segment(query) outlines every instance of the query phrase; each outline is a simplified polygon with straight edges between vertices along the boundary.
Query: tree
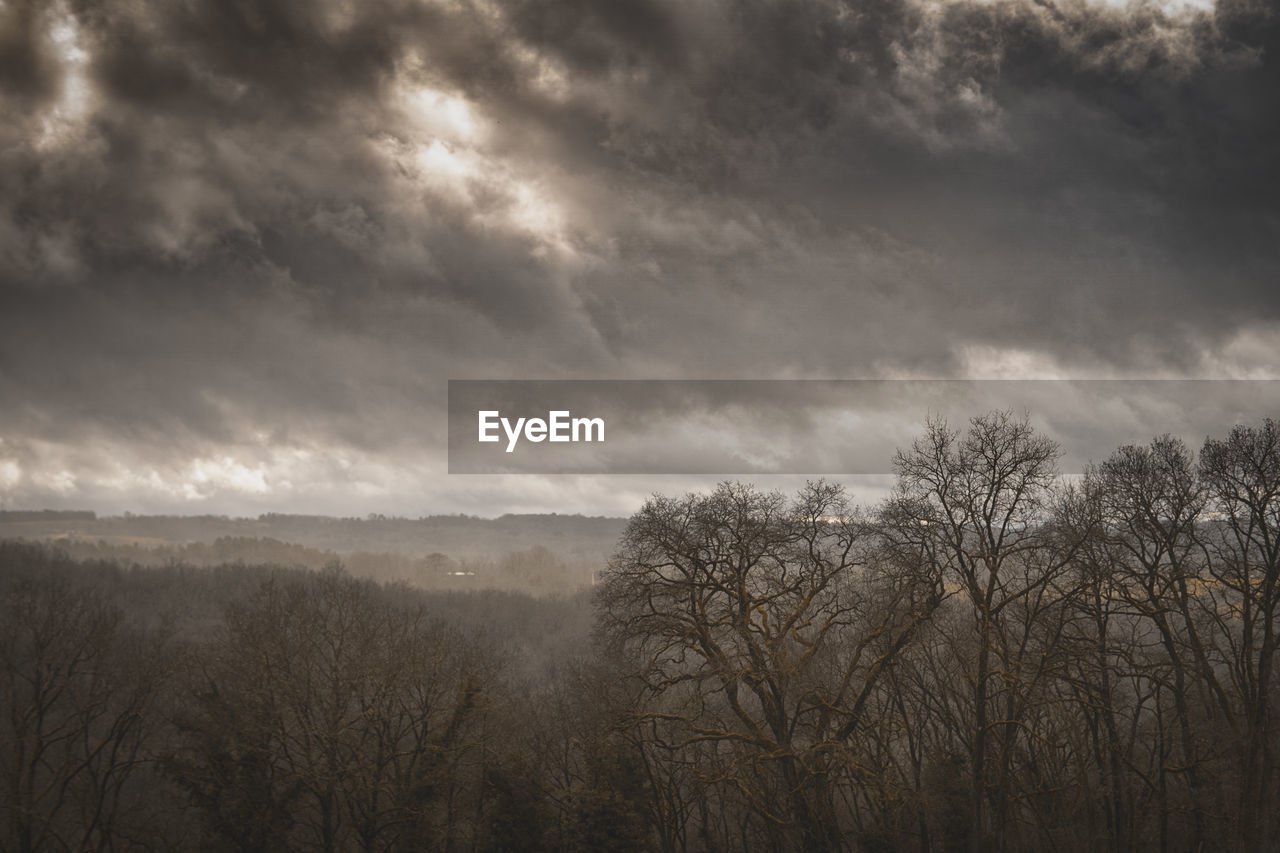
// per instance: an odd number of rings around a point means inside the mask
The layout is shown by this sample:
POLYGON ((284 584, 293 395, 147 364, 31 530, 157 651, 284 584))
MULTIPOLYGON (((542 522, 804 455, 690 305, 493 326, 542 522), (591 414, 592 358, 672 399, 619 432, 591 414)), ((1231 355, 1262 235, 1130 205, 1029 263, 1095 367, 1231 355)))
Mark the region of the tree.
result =
POLYGON ((1209 524, 1205 533, 1210 581, 1204 588, 1221 641, 1219 649, 1238 704, 1233 715, 1238 743, 1240 838, 1246 849, 1265 849, 1275 834, 1275 802, 1276 724, 1273 698, 1280 603, 1280 425, 1268 418, 1258 428, 1236 426, 1225 440, 1207 439, 1201 451, 1199 471, 1206 493, 1209 524))
POLYGON ((485 700, 495 678, 495 666, 480 642, 431 619, 419 608, 405 608, 379 598, 373 585, 330 571, 305 582, 266 582, 253 598, 228 610, 226 635, 207 650, 194 703, 179 716, 187 736, 185 749, 174 758, 173 770, 208 814, 212 830, 246 849, 298 846, 324 850, 449 849, 452 834, 472 825, 480 812, 483 767, 477 741, 485 700))
POLYGON ((857 733, 877 681, 940 599, 936 578, 903 572, 899 563, 874 558, 865 522, 852 512, 840 487, 818 482, 803 489, 793 501, 740 484, 723 484, 711 494, 674 499, 655 496, 631 520, 599 590, 600 628, 607 641, 636 663, 648 700, 634 711, 631 724, 646 729, 658 753, 687 757, 701 752, 700 775, 740 799, 770 833, 793 833, 803 850, 826 850, 841 844, 842 830, 833 793, 839 779, 857 773, 847 744, 857 733))
MULTIPOLYGON (((1052 613, 1066 596, 1054 586, 1079 542, 1052 522, 1058 448, 1052 441, 1036 433, 1026 418, 1018 419, 1006 411, 972 418, 965 433, 950 429, 944 421, 932 420, 910 449, 896 453, 898 528, 905 543, 913 543, 932 570, 964 594, 972 614, 972 654, 960 657, 955 664, 968 669, 973 717, 969 745, 971 781, 971 845, 974 850, 1003 849, 1014 780, 1012 765, 1026 704, 1051 663, 1041 631, 1056 632, 1062 619, 1052 613), (987 834, 987 798, 993 804, 992 837, 987 834), (994 744, 996 764, 989 764, 994 744)), ((956 648, 964 648, 962 638, 956 637, 956 648)))
MULTIPOLYGON (((1168 784, 1186 783, 1185 811, 1192 815, 1191 831, 1195 846, 1206 840, 1206 804, 1208 799, 1202 750, 1198 742, 1193 709, 1203 713, 1228 712, 1229 703, 1210 660, 1208 647, 1195 612, 1203 585, 1204 560, 1199 528, 1207 498, 1191 453, 1182 441, 1165 435, 1145 446, 1123 446, 1087 476, 1101 503, 1101 536, 1117 549, 1117 590, 1132 612, 1154 631, 1155 646, 1164 654, 1146 657, 1147 676, 1157 696, 1169 696, 1179 760, 1157 760, 1155 786, 1159 801, 1160 835, 1166 844, 1171 832, 1168 820, 1174 810, 1168 784), (1177 768, 1171 780, 1170 767, 1177 768)), ((1164 715, 1155 718, 1159 743, 1164 743, 1164 715)))
POLYGON ((62 578, 44 577, 14 582, 4 592, 0 607, 0 769, 1 848, 16 851, 113 849, 145 822, 146 802, 133 784, 148 757, 144 750, 158 723, 153 708, 162 678, 162 637, 146 637, 123 624, 121 611, 92 589, 75 588, 62 578))

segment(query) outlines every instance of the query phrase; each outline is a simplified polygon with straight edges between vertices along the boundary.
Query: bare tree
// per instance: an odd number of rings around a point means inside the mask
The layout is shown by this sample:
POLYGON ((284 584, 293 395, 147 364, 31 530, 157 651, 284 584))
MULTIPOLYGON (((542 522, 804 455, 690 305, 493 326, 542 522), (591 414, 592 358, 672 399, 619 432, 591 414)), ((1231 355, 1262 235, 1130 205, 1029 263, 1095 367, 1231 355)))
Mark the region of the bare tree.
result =
POLYGON ((238 846, 269 850, 283 844, 326 850, 454 849, 454 833, 471 837, 479 809, 481 763, 478 722, 495 674, 493 660, 457 630, 428 619, 421 609, 400 607, 378 598, 372 585, 328 571, 308 583, 266 583, 253 599, 228 611, 226 636, 208 650, 196 703, 179 718, 189 737, 173 768, 209 816, 215 831, 231 837, 238 846))
POLYGON ((1278 618, 1280 606, 1280 426, 1269 418, 1258 428, 1236 426, 1225 440, 1207 440, 1200 453, 1200 471, 1208 503, 1206 539, 1210 580, 1203 588, 1219 637, 1218 649, 1236 701, 1228 709, 1237 733, 1240 833, 1245 849, 1267 849, 1277 829, 1274 814, 1276 744, 1276 726, 1274 700, 1278 618))
POLYGON ((123 624, 121 612, 93 589, 74 588, 62 579, 46 577, 16 582, 5 590, 0 607, 0 807, 4 813, 0 848, 22 852, 46 850, 113 850, 143 821, 145 802, 130 785, 147 759, 144 749, 156 726, 153 705, 162 675, 159 650, 148 645, 160 639, 144 637, 123 624))
POLYGON ((1047 621, 1060 627, 1060 618, 1048 619, 1049 612, 1060 605, 1065 595, 1055 585, 1079 543, 1053 523, 1053 496, 1059 451, 1053 442, 1035 432, 1026 418, 1018 419, 1006 411, 973 418, 964 432, 950 429, 944 421, 929 420, 925 434, 894 458, 900 486, 897 499, 902 531, 913 531, 922 557, 966 599, 972 616, 972 643, 956 637, 953 648, 965 650, 956 664, 968 671, 973 719, 968 747, 971 779, 971 825, 969 842, 973 850, 1003 849, 1014 778, 1012 766, 1026 703, 1037 683, 1046 676, 1047 655, 1042 655, 1035 632, 1047 621), (995 807, 988 837, 987 800, 995 807), (996 760, 991 764, 993 740, 996 760))
POLYGON ((866 524, 852 513, 839 486, 812 483, 793 500, 738 484, 724 484, 711 494, 651 499, 632 519, 598 596, 603 635, 636 659, 650 699, 632 717, 672 754, 706 750, 702 772, 713 772, 773 831, 793 831, 802 849, 823 850, 838 847, 843 836, 833 797, 834 782, 854 769, 846 743, 857 734, 875 684, 938 600, 938 588, 931 578, 904 574, 898 565, 868 561, 866 524))
MULTIPOLYGON (((1101 499, 1103 534, 1119 550, 1118 591, 1131 610, 1154 631, 1155 646, 1163 653, 1145 659, 1156 692, 1171 701, 1172 735, 1178 751, 1177 762, 1157 761, 1154 784, 1160 803, 1162 848, 1170 843, 1170 817, 1176 812, 1190 813, 1193 844, 1205 842, 1211 795, 1204 766, 1207 748, 1199 743, 1197 717, 1217 715, 1222 723, 1231 724, 1230 701, 1214 667, 1198 614, 1206 561, 1199 531, 1207 498, 1190 451, 1180 440, 1166 436, 1155 439, 1148 447, 1124 446, 1089 474, 1101 499), (1169 786, 1185 784, 1185 795, 1175 800, 1169 786)), ((1164 744, 1165 714, 1156 717, 1158 743, 1164 744)))

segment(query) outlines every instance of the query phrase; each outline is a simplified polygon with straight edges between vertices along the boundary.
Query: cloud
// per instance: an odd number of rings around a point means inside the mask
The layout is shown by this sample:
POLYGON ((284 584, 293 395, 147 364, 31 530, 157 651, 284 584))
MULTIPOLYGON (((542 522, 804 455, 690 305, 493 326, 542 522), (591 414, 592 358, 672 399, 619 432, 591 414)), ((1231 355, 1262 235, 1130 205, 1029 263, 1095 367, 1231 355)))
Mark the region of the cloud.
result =
POLYGON ((440 481, 445 379, 535 377, 1207 376, 1271 376, 1280 317, 1275 295, 1279 121, 1276 10, 1253 0, 1192 4, 931 0, 781 3, 542 0, 510 2, 38 2, 3 0, 0 22, 0 433, 12 448, 38 440, 55 449, 25 456, 3 475, 8 500, 125 500, 144 493, 179 505, 196 463, 249 473, 204 482, 266 484, 253 501, 301 501, 280 479, 340 494, 342 478, 316 460, 345 454, 374 470, 414 470, 424 479, 384 478, 387 496, 458 485, 440 481), (278 475, 258 454, 307 459, 315 476, 278 475), (103 454, 126 460, 132 479, 92 474, 103 454))

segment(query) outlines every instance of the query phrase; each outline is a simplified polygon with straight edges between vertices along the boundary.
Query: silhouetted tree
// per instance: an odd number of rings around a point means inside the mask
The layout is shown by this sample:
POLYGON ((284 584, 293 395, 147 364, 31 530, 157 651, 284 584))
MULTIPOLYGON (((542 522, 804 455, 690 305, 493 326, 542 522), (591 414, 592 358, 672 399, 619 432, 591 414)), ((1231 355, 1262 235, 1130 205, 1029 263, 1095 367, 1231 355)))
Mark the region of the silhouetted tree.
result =
POLYGON ((0 770, 1 848, 21 852, 52 850, 114 850, 135 834, 143 834, 149 813, 146 794, 134 784, 148 758, 145 748, 159 726, 153 707, 164 675, 163 637, 143 635, 122 623, 121 612, 93 588, 78 588, 59 577, 40 577, 8 583, 0 600, 0 770))
POLYGON ((679 499, 653 498, 632 519, 598 594, 602 631, 609 642, 637 661, 648 698, 633 714, 631 724, 646 729, 656 748, 687 761, 694 752, 704 755, 697 775, 718 780, 770 828, 793 831, 800 846, 808 850, 834 849, 843 842, 832 782, 855 771, 849 748, 878 679, 940 598, 935 576, 902 571, 903 565, 871 555, 866 522, 852 513, 840 487, 821 483, 809 485, 792 501, 742 485, 725 484, 712 493, 679 499))

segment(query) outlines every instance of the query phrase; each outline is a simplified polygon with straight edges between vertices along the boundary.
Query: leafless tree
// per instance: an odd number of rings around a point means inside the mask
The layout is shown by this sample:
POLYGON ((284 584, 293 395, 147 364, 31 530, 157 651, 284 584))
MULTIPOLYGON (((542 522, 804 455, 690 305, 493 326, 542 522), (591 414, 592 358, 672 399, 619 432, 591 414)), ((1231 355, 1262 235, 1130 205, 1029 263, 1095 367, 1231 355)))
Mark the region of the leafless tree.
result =
POLYGON ((1245 849, 1264 850, 1275 836, 1276 748, 1275 674, 1280 593, 1280 425, 1268 418, 1259 428, 1236 426, 1225 440, 1207 440, 1200 453, 1200 473, 1207 500, 1206 542, 1209 578, 1203 589, 1218 639, 1217 648, 1234 701, 1224 704, 1237 740, 1240 836, 1245 849))
POLYGON ((74 587, 63 579, 46 577, 19 581, 5 589, 0 604, 0 807, 4 813, 0 848, 22 852, 50 850, 113 850, 125 844, 145 820, 146 798, 131 785, 148 759, 145 749, 157 726, 154 704, 164 672, 159 637, 147 637, 123 624, 121 612, 94 589, 74 587))
POLYGON ((973 850, 1003 849, 1015 782, 1012 764, 1024 724, 1026 704, 1046 675, 1050 659, 1041 630, 1055 633, 1062 625, 1058 610, 1066 594, 1057 584, 1080 541, 1054 522, 1053 506, 1058 446, 1034 431, 1027 418, 1017 418, 1006 411, 973 418, 964 432, 949 428, 944 421, 929 421, 924 435, 895 457, 902 531, 913 531, 923 557, 967 601, 973 622, 969 643, 957 636, 952 643, 971 686, 972 723, 968 748, 971 779, 971 825, 969 842, 973 850), (988 801, 995 812, 987 819, 988 801))
POLYGON ((232 837, 238 846, 268 849, 283 844, 326 850, 454 849, 460 842, 454 834, 472 835, 479 803, 479 719, 494 676, 494 662, 457 630, 431 621, 420 609, 400 607, 376 598, 373 586, 330 571, 308 583, 267 583, 253 599, 228 611, 226 635, 208 650, 195 704, 179 718, 188 735, 186 749, 174 762, 175 771, 208 814, 216 831, 232 837))
POLYGON ((631 723, 646 727, 667 753, 687 755, 698 749, 706 755, 699 772, 729 787, 771 831, 794 832, 802 849, 831 850, 843 842, 834 796, 835 782, 857 769, 849 759, 849 741, 857 736, 874 686, 940 597, 934 578, 903 572, 900 563, 871 559, 866 522, 852 512, 840 487, 816 482, 792 500, 737 484, 724 484, 711 494, 651 499, 631 521, 598 596, 603 635, 636 659, 650 700, 636 710, 631 723))

